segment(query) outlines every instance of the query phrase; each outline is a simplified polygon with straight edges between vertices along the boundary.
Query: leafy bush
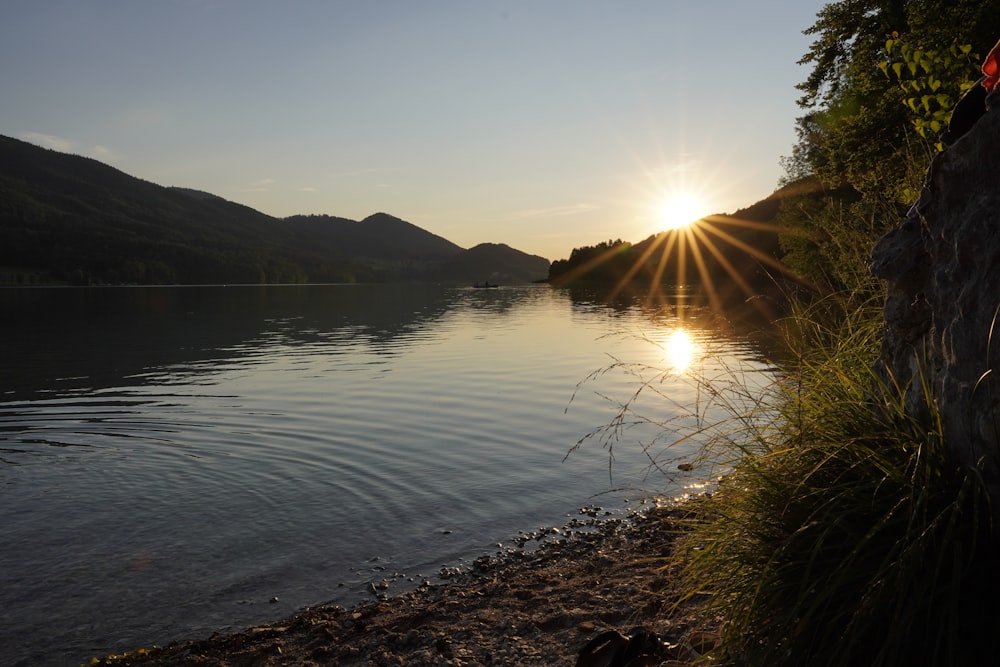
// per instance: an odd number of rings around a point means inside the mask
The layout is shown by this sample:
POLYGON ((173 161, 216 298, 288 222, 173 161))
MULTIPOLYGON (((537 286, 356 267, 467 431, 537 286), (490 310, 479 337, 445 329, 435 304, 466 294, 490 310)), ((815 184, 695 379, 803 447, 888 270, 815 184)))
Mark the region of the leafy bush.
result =
POLYGON ((886 76, 897 81, 904 94, 904 103, 912 114, 911 123, 919 136, 935 143, 937 150, 943 150, 943 145, 936 139, 946 128, 954 108, 960 97, 974 85, 979 74, 979 57, 972 53, 972 45, 953 42, 944 49, 927 49, 911 45, 896 32, 885 43, 886 59, 877 66, 886 76))

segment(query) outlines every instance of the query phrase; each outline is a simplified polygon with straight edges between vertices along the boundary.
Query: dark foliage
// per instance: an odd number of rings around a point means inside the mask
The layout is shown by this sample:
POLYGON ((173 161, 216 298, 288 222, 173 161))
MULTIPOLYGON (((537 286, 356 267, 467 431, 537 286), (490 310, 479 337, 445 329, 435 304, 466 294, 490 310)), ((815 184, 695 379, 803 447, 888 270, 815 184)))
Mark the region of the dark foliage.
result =
MULTIPOLYGON (((979 77, 979 62, 1000 36, 996 20, 1000 6, 998 0, 916 0, 844 0, 826 4, 805 33, 815 39, 799 64, 811 66, 811 73, 798 88, 803 94, 798 103, 806 111, 797 121, 798 140, 790 156, 783 160, 788 182, 806 179, 815 186, 793 205, 798 211, 783 222, 801 221, 803 234, 787 244, 798 269, 808 270, 811 278, 834 289, 867 289, 867 252, 876 239, 897 225, 918 195, 925 171, 936 150, 936 137, 922 136, 915 130, 914 113, 904 102, 915 93, 904 91, 898 78, 889 76, 878 65, 887 59, 887 39, 893 38, 930 53, 944 53, 957 44, 971 48, 965 74, 936 81, 934 90, 958 99, 964 84, 979 77)), ((908 72, 915 77, 927 72, 908 72)))

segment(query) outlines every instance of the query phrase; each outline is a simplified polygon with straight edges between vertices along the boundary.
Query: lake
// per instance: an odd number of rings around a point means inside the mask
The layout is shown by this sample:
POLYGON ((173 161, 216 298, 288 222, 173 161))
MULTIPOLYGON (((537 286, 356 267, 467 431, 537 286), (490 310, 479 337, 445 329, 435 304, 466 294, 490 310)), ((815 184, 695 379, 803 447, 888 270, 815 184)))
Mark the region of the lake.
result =
POLYGON ((619 517, 653 494, 675 495, 711 476, 712 470, 680 471, 676 464, 693 458, 697 441, 668 446, 701 421, 722 418, 691 374, 707 377, 738 371, 765 385, 770 377, 759 347, 741 329, 696 308, 672 308, 640 297, 614 299, 538 285, 480 289, 414 285, 320 285, 0 289, 3 320, 0 390, 0 663, 7 665, 70 665, 99 655, 244 628, 321 603, 353 604, 372 599, 372 583, 398 593, 518 540, 564 526, 588 507, 619 517), (615 417, 644 380, 652 380, 621 424, 615 417))

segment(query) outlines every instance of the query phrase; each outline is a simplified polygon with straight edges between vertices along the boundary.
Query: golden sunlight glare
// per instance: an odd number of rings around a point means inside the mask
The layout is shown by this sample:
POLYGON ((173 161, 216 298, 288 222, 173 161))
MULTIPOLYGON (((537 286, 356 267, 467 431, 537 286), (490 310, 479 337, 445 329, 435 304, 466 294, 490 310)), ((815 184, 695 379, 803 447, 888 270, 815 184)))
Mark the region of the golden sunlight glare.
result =
MULTIPOLYGON (((629 247, 632 266, 614 268, 620 273, 610 294, 612 298, 636 288, 639 281, 648 282, 645 305, 665 307, 681 322, 698 307, 707 306, 714 312, 721 313, 749 305, 771 321, 777 316, 768 299, 754 298, 773 285, 775 276, 786 276, 799 282, 801 278, 781 261, 768 244, 772 236, 787 231, 773 223, 748 220, 732 215, 711 212, 725 191, 717 187, 707 175, 698 173, 697 164, 650 166, 639 164, 646 179, 636 179, 633 203, 643 211, 635 217, 647 226, 648 239, 629 247), (757 247, 761 237, 765 246, 757 247)), ((662 338, 665 357, 675 371, 683 372, 703 354, 697 348, 697 342, 682 331, 673 339, 662 338)), ((596 256, 574 271, 571 279, 603 264, 613 265, 622 255, 621 248, 615 246, 596 256)))
POLYGON ((683 329, 677 328, 664 341, 663 345, 667 359, 671 366, 672 370, 679 372, 685 371, 693 363, 696 351, 696 345, 690 334, 683 329))
POLYGON ((678 193, 666 197, 660 204, 659 217, 659 222, 663 231, 671 231, 685 227, 701 218, 705 213, 704 206, 698 199, 691 195, 678 193))

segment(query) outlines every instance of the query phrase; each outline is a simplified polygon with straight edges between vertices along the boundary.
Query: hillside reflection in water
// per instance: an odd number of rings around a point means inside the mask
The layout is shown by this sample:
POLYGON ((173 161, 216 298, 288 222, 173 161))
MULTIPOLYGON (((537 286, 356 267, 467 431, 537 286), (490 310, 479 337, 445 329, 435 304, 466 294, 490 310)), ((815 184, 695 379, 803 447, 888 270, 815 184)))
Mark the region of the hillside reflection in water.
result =
POLYGON ((54 289, 0 289, 0 304, 11 323, 3 332, 5 362, 0 370, 0 514, 6 537, 0 548, 0 638, 4 664, 77 664, 99 654, 244 627, 327 601, 350 604, 366 599, 368 583, 386 578, 393 593, 448 566, 488 553, 523 531, 562 524, 583 505, 597 503, 615 512, 647 492, 677 492, 696 477, 652 469, 641 442, 666 442, 663 423, 683 428, 683 413, 655 424, 634 424, 614 447, 615 461, 609 475, 608 452, 593 438, 563 461, 574 444, 609 421, 635 389, 636 375, 599 371, 619 361, 644 368, 676 367, 656 386, 662 401, 642 404, 653 415, 697 401, 697 391, 680 367, 705 373, 728 364, 765 369, 757 344, 696 309, 684 314, 623 299, 608 305, 597 295, 532 286, 482 290, 418 286, 359 285, 353 286, 54 289))

